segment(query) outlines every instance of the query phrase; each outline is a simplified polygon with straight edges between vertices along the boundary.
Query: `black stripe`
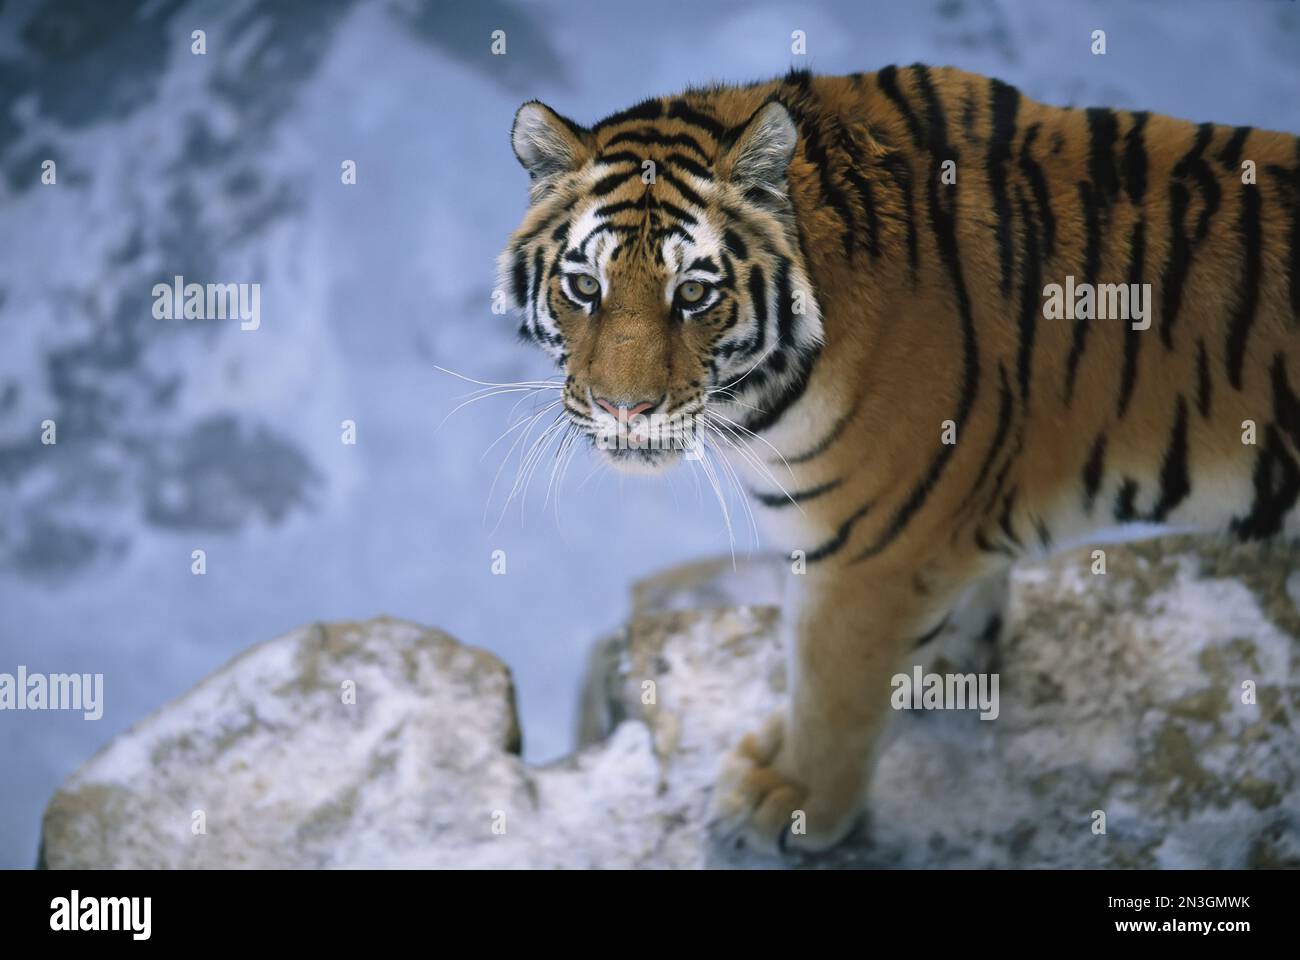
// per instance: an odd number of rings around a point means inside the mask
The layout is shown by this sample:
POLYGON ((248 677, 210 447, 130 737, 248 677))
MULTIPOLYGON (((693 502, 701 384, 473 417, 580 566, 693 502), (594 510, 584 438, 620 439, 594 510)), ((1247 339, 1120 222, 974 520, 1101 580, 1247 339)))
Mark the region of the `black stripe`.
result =
POLYGON ((999 469, 991 494, 984 509, 989 510, 1001 495, 1011 470, 1015 465, 1023 451, 1024 445, 1025 426, 1022 421, 1017 431, 1015 444, 1012 450, 999 469))
POLYGON ((889 152, 879 158, 879 163, 896 185, 902 195, 903 217, 905 227, 909 266, 913 280, 916 279, 919 260, 918 235, 915 214, 913 183, 913 172, 906 159, 896 152, 889 152))
POLYGON ((579 243, 576 251, 578 255, 574 256, 575 251, 571 249, 565 253, 564 260, 581 263, 586 263, 587 246, 594 238, 606 233, 611 233, 616 235, 625 234, 634 234, 639 232, 640 228, 633 226, 622 226, 606 221, 595 226, 579 243))
POLYGON ((628 151, 615 151, 597 156, 593 162, 598 165, 612 165, 620 163, 635 163, 638 167, 645 161, 642 155, 628 151))
POLYGON ((1172 428, 1169 443, 1163 458, 1160 479, 1160 494, 1149 518, 1153 521, 1161 524, 1173 509, 1187 497, 1191 489, 1188 468, 1188 410, 1185 398, 1179 394, 1174 423, 1172 428))
POLYGON ((735 256, 740 259, 747 259, 748 255, 748 248, 741 237, 733 230, 729 228, 723 232, 723 242, 727 249, 735 256))
MULTIPOLYGON (((1123 362, 1122 362, 1118 417, 1122 419, 1126 414, 1136 386, 1138 370, 1138 360, 1143 336, 1146 331, 1134 329, 1132 322, 1125 322, 1124 329, 1123 362)), ((1140 284, 1144 269, 1145 251, 1145 220, 1140 218, 1134 226, 1130 241, 1130 256, 1126 279, 1132 291, 1134 284, 1140 284)), ((1152 308, 1154 304, 1148 304, 1148 309, 1152 308)))
MULTIPOLYGON (((696 242, 694 236, 682 226, 673 224, 654 230, 652 237, 654 241, 661 242, 669 236, 676 236, 690 243, 696 242)), ((656 259, 662 263, 662 249, 656 246, 655 251, 656 259)), ((630 234, 639 233, 638 227, 629 227, 624 230, 630 234)), ((618 255, 624 247, 621 246, 615 249, 614 258, 617 259, 618 255)))
POLYGON ((755 331, 746 344, 737 351, 743 356, 749 356, 762 351, 766 345, 766 329, 768 314, 768 291, 766 277, 761 267, 756 264, 751 267, 747 281, 752 311, 755 323, 755 331))
POLYGON ((668 110, 668 118, 676 119, 706 131, 716 140, 721 140, 727 129, 716 119, 693 108, 683 100, 677 99, 670 104, 668 110))
POLYGON ((643 101, 631 107, 611 115, 601 120, 592 128, 592 132, 597 132, 614 125, 636 120, 648 121, 657 119, 662 116, 663 106, 660 100, 652 98, 643 101))
POLYGON ((702 159, 710 160, 711 154, 696 139, 685 133, 668 134, 652 128, 620 132, 605 143, 605 150, 623 142, 637 143, 650 146, 669 147, 681 146, 694 150, 702 159))
POLYGON ((1015 557, 1015 553, 1009 548, 1003 545, 992 543, 982 529, 977 529, 974 540, 977 546, 981 551, 988 553, 995 553, 1005 555, 1011 557, 1015 557))
POLYGON ((1032 157, 1032 146, 1040 130, 1040 124, 1033 124, 1026 131, 1020 154, 1020 168, 1030 185, 1042 227, 1042 254, 1044 261, 1052 259, 1054 253, 1056 219, 1050 201, 1050 191, 1043 170, 1032 157))
POLYGON ((1198 245, 1208 233, 1209 223, 1219 206, 1221 195, 1221 188, 1216 177, 1202 156, 1204 149, 1208 146, 1214 135, 1214 124, 1206 123, 1198 127, 1197 146, 1194 155, 1187 162, 1187 170, 1200 187, 1203 194, 1204 208, 1198 221, 1195 238, 1198 245))
MULTIPOLYGON (((807 353, 795 352, 796 364, 794 376, 789 378, 779 394, 775 398, 764 401, 769 405, 762 412, 745 424, 748 429, 754 433, 759 433, 772 427, 779 421, 786 411, 800 399, 806 390, 814 366, 820 354, 820 347, 807 353)), ((768 360, 769 365, 775 362, 787 363, 784 353, 775 353, 768 360)))
POLYGON ((890 65, 877 72, 876 79, 882 91, 892 101, 903 116, 905 122, 914 144, 920 146, 923 142, 925 134, 916 115, 898 87, 897 66, 890 65))
POLYGON ((810 86, 812 79, 812 72, 806 68, 799 68, 791 67, 782 79, 782 84, 795 87, 802 91, 806 91, 810 86))
POLYGON ((594 184, 591 191, 594 196, 602 196, 612 192, 627 183, 639 178, 639 171, 618 171, 604 176, 594 184))
POLYGON ((520 308, 524 308, 528 301, 528 285, 526 259, 525 250, 517 249, 512 264, 511 273, 513 293, 516 305, 520 308))
POLYGON ((841 128, 839 136, 840 146, 848 156, 849 161, 845 169, 845 176, 853 186, 863 210, 866 221, 867 235, 866 245, 870 256, 874 259, 879 258, 879 222, 872 183, 859 172, 859 167, 864 167, 862 159, 854 141, 845 128, 841 128))
POLYGON ((850 409, 837 420, 826 435, 805 453, 784 459, 784 463, 792 465, 806 463, 818 457, 833 445, 856 414, 861 403, 861 395, 855 399, 850 409))
POLYGON ((1023 249, 1023 275, 1018 332, 1017 376, 1022 402, 1028 403, 1032 373, 1032 361, 1042 294, 1041 267, 1039 256, 1039 240, 1035 220, 1018 186, 1016 190, 1022 220, 1024 224, 1023 249))
POLYGON ((718 285, 723 289, 734 290, 737 274, 733 260, 725 251, 720 254, 722 262, 721 271, 721 275, 717 281, 718 285))
POLYGON ((1170 225, 1171 237, 1170 256, 1162 277, 1161 338, 1167 348, 1172 349, 1172 328, 1180 307, 1184 283, 1190 264, 1191 246, 1185 230, 1185 221, 1191 195, 1182 182, 1174 182, 1170 188, 1170 225))
POLYGON ((516 247, 524 246, 537 237, 572 210, 576 204, 576 197, 549 211, 541 220, 526 233, 518 237, 514 242, 516 247))
POLYGON ((1014 257, 1010 202, 1007 189, 1007 165, 1011 158, 1019 101, 1019 92, 1014 88, 994 78, 990 85, 990 107, 992 115, 992 131, 989 139, 986 169, 993 200, 993 209, 997 221, 996 232, 1001 272, 1001 289, 1004 297, 1008 296, 1011 288, 1014 257))
MULTIPOLYGON (((1104 199, 1098 195, 1089 181, 1080 181, 1078 185, 1081 206, 1084 215, 1086 239, 1084 253, 1083 282, 1094 289, 1100 266, 1101 246, 1101 205, 1104 199)), ((1098 311, 1098 305, 1094 296, 1093 317, 1076 317, 1073 328, 1072 345, 1067 360, 1064 400, 1067 406, 1071 403, 1079 365, 1086 348, 1088 334, 1098 311)))
POLYGON ((1286 368, 1286 361, 1283 353, 1276 353, 1270 370, 1274 402, 1274 416, 1277 426, 1286 433, 1296 446, 1300 449, 1300 400, 1290 386, 1286 368))
POLYGON ((777 265, 775 293, 778 325, 777 330, 777 343, 783 346, 792 345, 795 320, 794 306, 789 273, 789 262, 782 258, 777 265))
POLYGON ((1045 521, 1040 518, 1034 518, 1034 525, 1041 547, 1045 550, 1050 550, 1052 546, 1052 536, 1050 530, 1045 521))
POLYGON ((541 288, 547 273, 545 269, 545 251, 539 247, 534 253, 530 280, 531 288, 529 303, 532 308, 532 334, 540 341, 555 343, 558 339, 553 334, 549 334, 542 326, 540 319, 539 301, 541 288))
MULTIPOLYGON (((555 306, 555 293, 553 287, 548 286, 545 291, 545 299, 549 313, 553 317, 559 316, 555 306)), ((563 342, 562 336, 542 330, 538 324, 538 332, 547 343, 557 345, 563 342)), ((551 271, 552 275, 557 272, 553 263, 551 271)))
POLYGON ((700 208, 705 208, 707 205, 703 198, 670 171, 662 168, 658 173, 656 180, 669 183, 681 196, 684 200, 700 208))
POLYGON ((1103 433, 1096 438, 1083 472, 1082 476, 1084 488, 1084 505, 1087 512, 1091 515, 1104 475, 1105 456, 1107 445, 1107 435, 1103 433))
POLYGON ((1003 507, 999 519, 999 526, 1005 536, 1017 546, 1023 548, 1023 544, 1017 535, 1013 525, 1012 516, 1018 493, 1018 487, 1014 487, 1004 498, 1003 507))
POLYGON ((1125 477, 1116 496, 1116 501, 1114 509, 1114 516, 1117 522, 1131 522, 1137 518, 1136 507, 1136 498, 1139 492, 1139 487, 1136 481, 1129 477, 1125 477))
POLYGON ((697 218, 685 210, 666 200, 659 199, 657 202, 659 209, 686 225, 696 225, 698 222, 697 218))
POLYGON ((1240 241, 1243 252, 1242 273, 1230 320, 1226 351, 1226 361, 1229 381, 1236 390, 1242 390, 1244 364, 1247 342, 1257 312, 1262 264, 1261 200, 1258 185, 1242 184, 1242 206, 1238 224, 1240 241))
POLYGON ((762 492, 753 492, 754 498, 765 507, 778 508, 796 505, 818 497, 838 487, 842 483, 841 479, 836 479, 803 491, 797 491, 788 494, 784 493, 774 494, 762 492))
POLYGON ((1265 442, 1257 456, 1253 477, 1255 497, 1250 513, 1231 522, 1230 531, 1243 540, 1261 539, 1273 536, 1281 531, 1286 514, 1293 508, 1300 493, 1300 469, 1287 451, 1275 426, 1270 423, 1265 430, 1265 442))
POLYGON ((536 306, 541 286, 545 276, 544 265, 544 249, 538 248, 534 254, 531 277, 531 290, 529 302, 536 306))
POLYGON ((1106 108, 1089 108, 1085 112, 1089 135, 1089 153, 1088 170, 1094 193, 1094 201, 1101 207, 1109 206, 1118 196, 1120 185, 1115 160, 1115 148, 1118 137, 1118 122, 1115 113, 1106 108))
MULTIPOLYGON (((962 128, 966 138, 972 142, 978 142, 980 138, 977 128, 977 118, 976 95, 973 85, 967 82, 962 102, 962 128)), ((992 82, 998 83, 1001 82, 993 78, 992 82)))
POLYGON ((1212 139, 1214 131, 1213 124, 1199 125, 1191 150, 1173 167, 1170 191, 1171 254, 1162 281, 1162 312, 1161 337, 1167 349, 1173 349, 1172 331, 1181 305, 1184 287, 1195 245, 1186 232, 1186 219, 1192 195, 1185 180, 1194 179, 1201 189, 1204 206, 1196 228, 1195 243, 1199 243, 1208 232, 1210 219, 1217 210, 1221 191, 1202 155, 1212 139))
POLYGON ((710 181, 714 179, 712 173, 708 168, 681 154, 674 153, 664 157, 662 162, 678 168, 703 180, 710 181))
POLYGON ((720 332, 724 332, 734 327, 739 317, 739 302, 733 299, 730 304, 727 318, 721 328, 720 332))
POLYGON ((641 209, 644 203, 637 201, 627 200, 604 204, 595 209, 593 216, 603 219, 624 211, 634 209, 641 209))
POLYGON ((856 222, 852 208, 845 194, 833 181, 830 161, 820 136, 815 118, 810 118, 799 112, 795 117, 807 160, 818 170, 821 200, 823 205, 832 208, 844 225, 842 241, 846 257, 852 257, 854 251, 856 222))
POLYGON ((1237 172, 1246 140, 1252 131, 1251 126, 1237 126, 1232 135, 1218 154, 1218 158, 1228 171, 1237 172))
POLYGON ((872 508, 872 503, 868 502, 858 509, 842 523, 835 534, 827 541, 805 555, 805 560, 809 563, 814 563, 832 555, 840 550, 848 540, 851 535, 854 525, 872 508))
POLYGON ((1296 164, 1291 173, 1291 200, 1292 220, 1289 241, 1289 250, 1290 254, 1288 266, 1293 321, 1300 324, 1300 138, 1296 139, 1296 164))
POLYGON ((1209 418, 1212 404, 1212 382, 1208 357, 1204 339, 1199 339, 1198 344, 1197 375, 1197 407, 1203 418, 1209 418))
POLYGON ((1146 190, 1148 164, 1143 135, 1144 128, 1149 118, 1149 113, 1139 111, 1131 114, 1133 123, 1125 137, 1125 150, 1123 160, 1125 187, 1131 203, 1136 206, 1141 206, 1146 190))
MULTIPOLYGON (((954 419, 959 435, 963 432, 978 393, 980 376, 978 341, 968 292, 964 280, 956 230, 957 188, 941 189, 937 173, 939 164, 948 159, 957 161, 960 155, 948 142, 943 108, 935 91, 927 68, 917 63, 911 69, 926 106, 929 139, 928 148, 932 158, 932 167, 928 187, 928 200, 930 220, 938 249, 954 290, 962 332, 963 367, 958 407, 954 419)), ((907 499, 900 505, 879 537, 855 557, 855 562, 874 556, 891 544, 925 503, 942 475, 955 449, 955 445, 941 443, 923 477, 916 483, 907 499)))
POLYGON ((991 645, 996 643, 1002 631, 1003 625, 1003 619, 1001 614, 996 613, 991 615, 985 626, 977 638, 978 643, 984 645, 991 645))
POLYGON ((963 500, 962 507, 980 491, 1009 434, 1013 410, 1013 399, 1004 364, 999 360, 998 369, 1000 380, 999 406, 996 426, 993 439, 969 492, 963 500))
POLYGON ((938 636, 948 624, 950 621, 950 616, 944 616, 942 620, 933 628, 914 640, 911 646, 912 651, 918 650, 926 645, 938 636))

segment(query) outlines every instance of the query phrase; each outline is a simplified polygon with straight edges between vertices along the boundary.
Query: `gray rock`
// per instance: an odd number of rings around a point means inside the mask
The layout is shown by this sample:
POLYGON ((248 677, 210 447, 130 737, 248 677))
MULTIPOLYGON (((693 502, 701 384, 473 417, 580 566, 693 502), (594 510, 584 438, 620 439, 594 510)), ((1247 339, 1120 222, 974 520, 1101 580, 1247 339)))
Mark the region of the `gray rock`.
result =
MULTIPOLYGON (((711 785, 720 756, 782 697, 786 680, 775 605, 751 602, 780 597, 785 564, 758 560, 692 564, 639 584, 627 626, 595 648, 583 695, 580 749, 564 761, 538 768, 522 762, 509 672, 495 657, 413 624, 390 620, 308 627, 254 648, 122 736, 73 775, 50 802, 44 825, 44 856, 50 867, 633 867, 772 866, 780 863, 714 848, 704 830, 711 785), (356 704, 342 703, 342 683, 356 685, 356 704), (206 817, 206 833, 193 832, 196 810, 206 817)), ((1086 550, 1018 571, 1013 580, 1011 627, 1002 655, 999 717, 985 722, 969 711, 899 712, 877 770, 866 825, 841 850, 788 864, 809 867, 1300 867, 1300 615, 1287 587, 1297 554, 1182 540, 1107 550, 1108 574, 1094 578, 1086 550), (1093 833, 1097 810, 1106 814, 1105 834, 1093 833)))

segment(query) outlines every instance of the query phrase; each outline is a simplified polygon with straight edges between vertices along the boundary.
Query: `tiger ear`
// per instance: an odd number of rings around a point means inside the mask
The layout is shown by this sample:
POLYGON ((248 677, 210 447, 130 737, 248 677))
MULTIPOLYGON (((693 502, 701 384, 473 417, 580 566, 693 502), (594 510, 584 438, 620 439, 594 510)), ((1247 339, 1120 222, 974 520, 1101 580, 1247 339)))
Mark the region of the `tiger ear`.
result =
POLYGON ((785 200, 787 174, 798 140, 798 128, 788 109, 781 102, 771 101, 758 109, 751 117, 733 143, 720 165, 725 176, 745 190, 756 189, 785 200))
POLYGON ((529 101, 521 106, 516 113, 512 129, 512 143, 515 154, 535 185, 556 175, 577 170, 590 156, 590 133, 538 101, 529 101))

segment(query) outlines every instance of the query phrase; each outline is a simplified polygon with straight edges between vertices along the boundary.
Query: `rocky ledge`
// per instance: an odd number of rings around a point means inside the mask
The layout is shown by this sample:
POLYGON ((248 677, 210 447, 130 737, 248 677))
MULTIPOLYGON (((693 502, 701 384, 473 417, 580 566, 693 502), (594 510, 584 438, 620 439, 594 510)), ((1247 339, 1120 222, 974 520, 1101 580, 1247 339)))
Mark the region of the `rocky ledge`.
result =
POLYGON ((51 868, 360 867, 700 867, 704 866, 907 867, 1300 867, 1300 572, 1300 554, 1179 539, 1108 550, 1105 578, 1094 577, 1088 552, 1069 553, 1014 574, 1009 635, 1000 656, 1000 715, 992 722, 958 711, 900 713, 879 766, 864 828, 839 850, 822 857, 777 862, 715 848, 704 829, 711 784, 721 754, 779 700, 786 680, 776 627, 787 567, 776 561, 710 562, 677 569, 637 585, 627 626, 595 647, 584 689, 578 750, 563 761, 538 767, 523 762, 510 673, 501 661, 433 629, 391 619, 311 625, 255 647, 119 737, 68 779, 45 813, 41 861, 51 868))

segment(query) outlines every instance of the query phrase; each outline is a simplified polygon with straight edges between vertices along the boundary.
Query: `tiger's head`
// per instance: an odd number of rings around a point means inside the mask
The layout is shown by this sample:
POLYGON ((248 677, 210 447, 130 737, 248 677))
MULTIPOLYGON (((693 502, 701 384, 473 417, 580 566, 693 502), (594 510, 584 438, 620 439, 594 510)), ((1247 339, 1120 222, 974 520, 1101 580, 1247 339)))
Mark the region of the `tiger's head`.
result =
POLYGON ((530 208, 499 259, 500 285, 521 315, 519 333, 542 347, 566 373, 562 395, 564 414, 621 468, 634 471, 661 470, 697 444, 703 427, 734 440, 770 426, 790 396, 800 393, 822 341, 821 318, 802 255, 788 181, 799 134, 789 109, 775 100, 763 103, 734 128, 681 98, 647 101, 586 130, 537 101, 522 105, 511 130, 514 152, 530 176, 530 208))

